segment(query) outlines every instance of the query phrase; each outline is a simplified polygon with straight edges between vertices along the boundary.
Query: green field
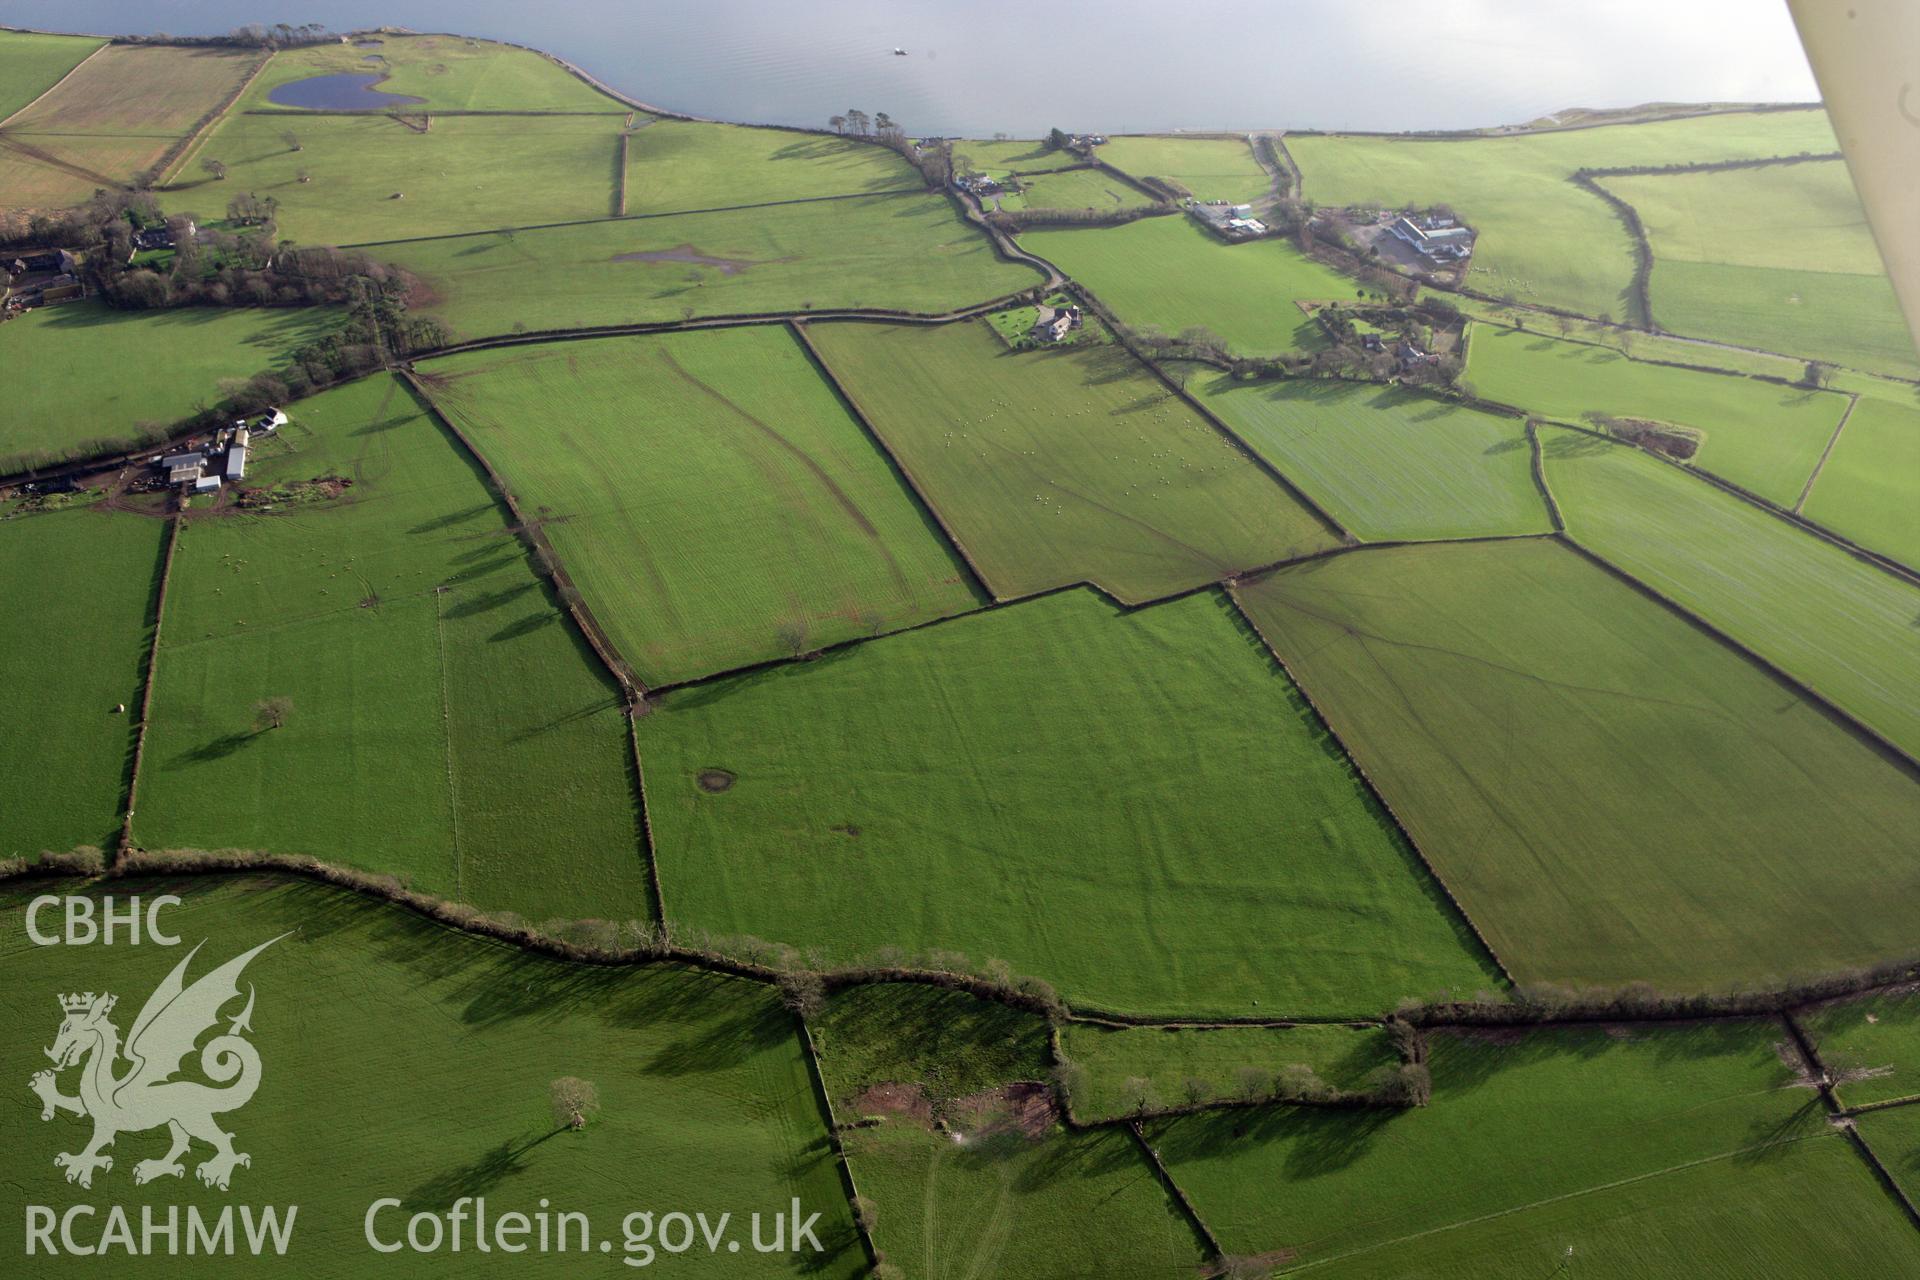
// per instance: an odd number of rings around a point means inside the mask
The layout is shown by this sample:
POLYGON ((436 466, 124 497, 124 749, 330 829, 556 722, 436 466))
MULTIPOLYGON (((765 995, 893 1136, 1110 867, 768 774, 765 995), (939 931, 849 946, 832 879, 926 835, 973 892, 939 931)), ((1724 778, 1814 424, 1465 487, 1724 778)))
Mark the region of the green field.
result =
POLYGON ((608 217, 615 209, 621 128, 619 116, 438 116, 424 133, 389 115, 288 117, 282 114, 230 114, 196 151, 198 159, 219 159, 230 168, 226 180, 212 183, 190 164, 186 184, 165 196, 169 210, 195 210, 205 218, 219 216, 231 196, 243 190, 278 200, 278 234, 305 244, 349 244, 608 217), (297 152, 282 136, 291 130, 301 147, 297 152))
POLYGON ((1496 416, 1406 389, 1307 379, 1247 383, 1207 370, 1198 370, 1186 385, 1202 402, 1291 480, 1355 534, 1366 539, 1410 539, 1546 532, 1550 527, 1547 511, 1531 475, 1531 452, 1521 420, 1496 416))
POLYGON ((1847 537, 1913 567, 1920 568, 1920 409, 1911 404, 1864 397, 1859 401, 1801 508, 1804 515, 1847 537))
MULTIPOLYGON (((659 119, 639 127, 627 139, 627 214, 682 212, 816 197, 924 190, 926 184, 912 167, 888 148, 849 139, 787 130, 659 119)), ((776 210, 762 216, 780 217, 776 210)))
POLYGON ((969 554, 995 595, 1005 599, 1088 580, 1125 602, 1142 602, 1335 544, 1333 536, 1315 517, 1117 346, 1079 347, 1067 352, 1009 353, 986 323, 937 326, 815 325, 808 332, 847 392, 969 554))
POLYGON ((994 199, 997 206, 1006 210, 1047 209, 1087 209, 1103 211, 1144 206, 1152 203, 1150 197, 1125 182, 1096 169, 1079 169, 1023 179, 1023 192, 1004 194, 994 199))
POLYGON ((1050 149, 1045 141, 1013 140, 957 140, 952 145, 956 172, 964 173, 969 167, 993 171, 1024 173, 1041 172, 1074 167, 1085 163, 1079 155, 1067 150, 1050 149))
POLYGON ((1164 136, 1115 136, 1096 150, 1099 159, 1132 176, 1171 179, 1200 200, 1255 201, 1269 194, 1270 178, 1255 158, 1249 142, 1242 138, 1184 138, 1164 136))
POLYGON ((973 1134, 963 1143, 905 1120, 855 1132, 845 1139, 856 1184, 876 1209, 875 1243, 887 1259, 918 1280, 967 1280, 987 1276, 1012 1280, 1046 1280, 1067 1275, 1162 1280, 1197 1275, 1202 1259, 1201 1245, 1165 1193, 1128 1133, 1118 1128, 1076 1132, 1057 1128, 1038 1138, 1014 1133, 973 1134))
POLYGON ((1833 151, 1835 140, 1823 110, 1736 112, 1685 119, 1514 136, 1443 140, 1345 135, 1288 135, 1287 147, 1304 174, 1304 198, 1319 205, 1371 204, 1392 209, 1447 204, 1480 233, 1466 282, 1471 288, 1500 297, 1566 308, 1586 315, 1633 321, 1630 292, 1635 262, 1628 231, 1608 204, 1568 180, 1577 169, 1677 164, 1833 151))
POLYGON ((1283 1072, 1305 1066, 1322 1083, 1344 1091, 1362 1091, 1375 1083, 1375 1072, 1397 1069, 1402 1060, 1391 1038, 1378 1027, 1359 1028, 1340 1024, 1306 1024, 1282 1027, 1115 1026, 1070 1021, 1060 1028, 1062 1056, 1085 1071, 1074 1084, 1073 1105, 1076 1121, 1087 1123, 1135 1113, 1143 1098, 1136 1082, 1144 1081, 1148 1110, 1191 1104, 1194 1100, 1235 1099, 1252 1090, 1255 1097, 1268 1095, 1283 1072))
POLYGON ((1247 608, 1516 978, 1575 984, 1644 981, 1664 990, 1767 984, 1797 974, 1840 969, 1910 954, 1916 905, 1885 887, 1903 882, 1920 813, 1920 782, 1748 662, 1569 549, 1546 540, 1367 550, 1276 572, 1241 591, 1247 608), (1806 874, 1807 850, 1820 849, 1820 875, 1806 874))
POLYGON ((4 121, 54 85, 76 65, 104 44, 99 38, 8 31, 0 33, 0 87, 0 121, 4 121))
POLYGON ((945 197, 907 195, 806 204, 780 209, 777 217, 760 210, 614 221, 501 235, 423 240, 381 247, 381 256, 424 278, 415 304, 467 337, 504 333, 521 326, 532 330, 844 307, 885 307, 932 314, 1007 295, 1039 283, 1033 269, 999 259, 988 241, 963 221, 945 197))
MULTIPOLYGON (((0 1053, 0 1069, 23 1087, 0 1123, 6 1182, 38 1204, 107 1198, 127 1209, 138 1242, 142 1207, 179 1208, 178 1256, 168 1256, 165 1237, 132 1270, 161 1277, 206 1275, 207 1259, 186 1254, 188 1204, 212 1221, 228 1200, 297 1215, 285 1258, 252 1261, 258 1274, 337 1277, 388 1269, 411 1276, 619 1274, 648 1256, 628 1246, 623 1221, 630 1211, 732 1213, 735 1238, 750 1241, 749 1213, 770 1217, 798 1198, 828 1253, 761 1255, 752 1251, 651 1255, 669 1269, 680 1260, 724 1276, 808 1273, 851 1279, 865 1270, 799 1039, 771 988, 669 966, 617 970, 569 966, 451 932, 406 912, 300 881, 226 878, 115 883, 113 894, 180 894, 186 901, 159 917, 187 946, 14 947, 0 1008, 20 1031, 0 1053), (112 991, 120 1000, 110 1019, 125 1033, 148 996, 193 945, 206 941, 188 980, 276 937, 246 968, 240 984, 254 990, 249 1038, 263 1063, 251 1102, 220 1119, 251 1163, 232 1172, 230 1193, 210 1191, 193 1174, 213 1149, 196 1141, 183 1175, 135 1185, 135 1164, 166 1153, 165 1131, 121 1132, 89 1192, 64 1184, 52 1156, 82 1148, 92 1126, 66 1113, 45 1124, 23 1088, 61 1022, 55 992, 112 991), (446 1214, 459 1197, 484 1197, 490 1222, 509 1212, 585 1213, 597 1260, 585 1261, 574 1225, 567 1250, 477 1253, 470 1204, 460 1252, 374 1254, 363 1223, 377 1199, 397 1199, 374 1219, 382 1243, 403 1237, 411 1213, 446 1214), (549 1108, 549 1082, 569 1075, 593 1084, 600 1112, 578 1133, 557 1125, 549 1108), (349 1098, 351 1108, 325 1112, 319 1100, 349 1098)), ((34 1276, 98 1274, 100 1257, 28 1261, 34 1276)), ((30 885, 0 897, 8 936, 19 940, 30 885)), ((76 1220, 79 1239, 99 1240, 106 1208, 76 1220)))
POLYGON ((1542 439, 1547 477, 1574 539, 1808 684, 1910 753, 1920 757, 1920 707, 1912 694, 1920 685, 1920 649, 1909 632, 1920 615, 1920 589, 1651 456, 1571 431, 1543 428, 1542 439))
POLYGON ((0 326, 0 361, 10 369, 31 370, 33 376, 9 378, 5 397, 0 399, 0 472, 132 445, 139 423, 169 424, 221 399, 220 380, 245 377, 281 366, 290 350, 318 338, 334 319, 326 309, 185 308, 159 311, 121 311, 92 301, 37 308, 0 326))
POLYGON ((1433 1102, 1407 1111, 1345 1111, 1310 1108, 1218 1113, 1150 1126, 1149 1138, 1230 1254, 1279 1252, 1285 1270, 1342 1275, 1547 1277, 1573 1244, 1575 1276, 1893 1275, 1920 1265, 1920 1240, 1825 1119, 1812 1090, 1797 1087, 1774 1047, 1784 1033, 1773 1022, 1431 1034, 1433 1102))
POLYGON ((150 636, 150 608, 168 525, 161 519, 93 510, 72 510, 11 517, 0 523, 0 597, 9 603, 0 613, 0 653, 6 654, 7 676, 0 684, 0 859, 90 845, 110 850, 117 839, 150 636))
POLYGON ((384 373, 300 403, 295 422, 257 452, 247 482, 268 489, 334 476, 353 481, 337 498, 304 501, 286 492, 266 514, 220 508, 195 512, 182 533, 168 593, 135 832, 145 848, 237 848, 309 855, 404 876, 421 890, 533 917, 644 918, 649 908, 621 698, 534 573, 479 471, 397 380, 384 373), (293 710, 282 727, 261 727, 255 704, 290 697, 293 710))
POLYGON ((1912 377, 1920 368, 1913 345, 1844 162, 1831 160, 1728 171, 1609 177, 1604 186, 1634 207, 1647 232, 1656 263, 1650 282, 1654 316, 1662 328, 1912 377))
POLYGON ((664 337, 624 337, 459 355, 423 365, 437 403, 502 474, 526 514, 538 513, 562 563, 616 647, 649 686, 680 681, 966 611, 979 603, 963 565, 785 327, 760 325, 664 337))
MULTIPOLYGON (((48 208, 82 203, 101 188, 125 188, 139 184, 171 149, 232 95, 263 57, 259 51, 231 48, 112 45, 88 60, 82 68, 8 121, 0 148, 0 207, 48 208)), ((10 81, 0 97, 13 94, 10 81)))
POLYGON ((1887 1168, 1897 1184, 1910 1199, 1920 1194, 1920 1110, 1907 1105, 1877 1112, 1861 1117, 1857 1123, 1859 1133, 1887 1168))
POLYGON ((669 915, 719 934, 751 934, 849 959, 889 947, 950 950, 1048 979, 1070 1000, 1140 1013, 1365 1016, 1442 987, 1470 991, 1494 982, 1385 819, 1291 687, 1218 595, 1206 592, 1151 609, 1123 612, 1089 591, 1071 591, 876 642, 829 661, 750 675, 667 695, 636 725, 669 915), (717 768, 738 778, 724 793, 703 791, 697 775, 717 768))
POLYGON ((1826 1068, 1836 1077, 1836 1095, 1847 1106, 1856 1107, 1920 1095, 1920 1004, 1909 987, 1829 1002, 1795 1015, 1826 1068))
MULTIPOLYGON (((629 108, 596 90, 536 51, 451 35, 400 35, 384 33, 348 44, 331 43, 280 50, 248 91, 240 108, 273 111, 296 111, 271 102, 270 93, 282 84, 318 75, 384 73, 387 78, 373 86, 381 93, 425 99, 416 109, 430 111, 590 112, 624 114, 629 108)), ((300 127, 296 121, 281 120, 280 127, 300 127)), ((370 107, 377 107, 382 99, 369 94, 370 107)))
MULTIPOLYGON (((1450 295, 1447 300, 1467 316, 1503 328, 1526 328, 1538 333, 1606 347, 1646 360, 1685 364, 1704 368, 1793 380, 1803 377, 1806 365, 1802 359, 1745 350, 1701 340, 1620 327, 1476 299, 1463 295, 1450 295)), ((1845 372, 1838 373, 1833 384, 1837 387, 1845 372)))
POLYGON ((810 1026, 839 1123, 860 1127, 842 1131, 856 1188, 874 1209, 874 1243, 889 1263, 916 1278, 1106 1276, 1171 1277, 1194 1272, 1200 1245, 1124 1129, 1072 1133, 1056 1124, 1045 1091, 1000 1086, 1045 1080, 1049 1055, 1043 1022, 1031 1016, 942 988, 885 985, 852 988, 836 994, 810 1026))
POLYGON ((1243 245, 1224 245, 1187 217, 1146 218, 1119 227, 1033 231, 1021 235, 1020 245, 1050 261, 1088 288, 1126 324, 1138 328, 1154 326, 1173 334, 1198 325, 1219 334, 1238 354, 1259 355, 1319 349, 1326 344, 1322 329, 1292 303, 1297 300, 1353 300, 1356 283, 1303 256, 1291 243, 1266 239, 1243 245))
POLYGON ((1553 340, 1536 334, 1473 325, 1465 377, 1478 395, 1548 416, 1577 421, 1595 415, 1645 419, 1692 428, 1704 435, 1692 463, 1784 507, 1794 505, 1847 407, 1841 395, 1634 361, 1594 346, 1553 340))
POLYGON ((1051 1063, 1046 1020, 1000 1003, 937 986, 905 983, 873 984, 849 987, 833 994, 822 1013, 809 1019, 810 1032, 829 1070, 827 1083, 844 1122, 861 1118, 868 1089, 889 1084, 917 1087, 935 1108, 1013 1082, 1046 1080, 1051 1063))

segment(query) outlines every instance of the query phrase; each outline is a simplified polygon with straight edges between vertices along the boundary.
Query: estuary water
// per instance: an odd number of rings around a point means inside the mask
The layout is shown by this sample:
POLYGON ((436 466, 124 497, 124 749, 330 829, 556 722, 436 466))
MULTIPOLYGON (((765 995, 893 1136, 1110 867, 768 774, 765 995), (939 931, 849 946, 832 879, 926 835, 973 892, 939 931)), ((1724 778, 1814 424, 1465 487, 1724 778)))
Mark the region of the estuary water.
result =
POLYGON ((1627 106, 1649 101, 1811 101, 1818 95, 1782 0, 1135 0, 549 0, 148 0, 6 0, 0 22, 59 30, 213 35, 250 22, 321 22, 336 31, 391 25, 511 40, 555 52, 632 96, 670 109, 734 120, 817 126, 850 107, 887 112, 915 134, 1033 137, 1052 127, 1110 132, 1270 127, 1381 130, 1459 128, 1522 122, 1567 107, 1627 106))

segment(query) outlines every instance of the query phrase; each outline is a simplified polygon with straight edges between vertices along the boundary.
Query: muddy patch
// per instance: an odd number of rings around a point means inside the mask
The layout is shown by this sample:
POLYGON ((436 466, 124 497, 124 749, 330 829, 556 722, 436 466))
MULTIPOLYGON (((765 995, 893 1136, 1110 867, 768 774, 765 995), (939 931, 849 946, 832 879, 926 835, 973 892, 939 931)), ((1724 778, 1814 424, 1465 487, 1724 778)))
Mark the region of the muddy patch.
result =
POLYGON ((1045 1084, 1034 1082, 1015 1082, 995 1089, 957 1099, 946 1107, 946 1117, 957 1141, 966 1142, 1015 1134, 1030 1140, 1038 1140, 1046 1136, 1058 1120, 1053 1094, 1045 1084))
POLYGON ((910 1120, 925 1127, 931 1127, 933 1119, 932 1101, 918 1084, 884 1083, 870 1087, 852 1100, 852 1109, 857 1115, 910 1120))
POLYGON ((736 775, 723 769, 706 769, 699 772, 696 778, 696 784, 704 792, 717 794, 729 790, 736 782, 736 775))
MULTIPOLYGON (((613 255, 613 262, 674 263, 716 268, 723 277, 733 277, 752 267, 770 264, 748 259, 720 257, 703 253, 689 242, 669 249, 631 252, 613 255)), ((790 257, 770 261, 774 263, 793 261, 790 257)))

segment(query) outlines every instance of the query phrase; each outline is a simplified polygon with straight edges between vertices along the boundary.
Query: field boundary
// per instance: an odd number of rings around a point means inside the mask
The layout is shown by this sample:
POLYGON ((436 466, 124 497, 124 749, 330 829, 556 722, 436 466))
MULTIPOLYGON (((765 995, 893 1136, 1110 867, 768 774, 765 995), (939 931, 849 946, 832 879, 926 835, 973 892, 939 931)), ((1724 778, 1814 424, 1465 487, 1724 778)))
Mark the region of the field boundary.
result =
POLYGON ((184 162, 211 133, 215 126, 224 119, 271 61, 275 51, 270 49, 259 58, 234 90, 204 116, 183 136, 170 145, 158 160, 136 177, 132 185, 137 189, 152 189, 168 179, 175 166, 184 162))
MULTIPOLYGON (((0 131, 4 129, 52 93, 73 76, 88 62, 113 44, 111 37, 95 37, 104 41, 72 66, 63 75, 34 98, 0 121, 0 131)), ((65 34, 1 26, 0 30, 17 31, 23 34, 65 34)))
POLYGON ((1531 456, 1531 473, 1534 484, 1545 504, 1553 531, 1558 534, 1564 534, 1567 529, 1561 510, 1550 486, 1545 470, 1543 450, 1535 419, 1527 418, 1524 428, 1529 443, 1531 456))
POLYGON ((1794 504, 1789 510, 1790 514, 1797 516, 1801 514, 1819 476, 1840 440, 1841 434, 1848 423, 1861 398, 1859 392, 1848 392, 1849 402, 1794 504))
POLYGON ((514 531, 533 554, 537 564, 547 569, 559 602, 620 687, 630 709, 644 697, 646 690, 599 625, 537 522, 529 522, 521 511, 514 494, 486 457, 433 399, 422 378, 406 363, 396 369, 420 402, 434 418, 482 468, 499 499, 505 504, 514 522, 514 531))
POLYGON ((983 604, 999 600, 972 554, 905 463, 895 452, 813 343, 804 324, 789 317, 788 327, 811 362, 871 442, 876 446, 915 501, 935 523, 967 570, 971 585, 983 604))
POLYGON ((861 1200, 850 1157, 844 1142, 824 1070, 807 1019, 796 1011, 792 1015, 817 1102, 826 1127, 829 1145, 835 1156, 850 1215, 870 1268, 877 1266, 883 1257, 857 1206, 861 1200))
POLYGON ((1511 987, 1517 985, 1512 972, 1414 837, 1410 829, 1351 749, 1323 708, 1292 669, 1271 639, 1258 624, 1244 604, 1235 585, 1227 584, 1223 591, 1237 613, 1267 650, 1273 660, 1336 744, 1368 794, 1393 823, 1407 847, 1444 899, 1452 908, 1460 924, 1477 943, 1500 977, 1511 987))
POLYGON ((1568 175, 1567 180, 1577 187, 1595 196, 1608 205, 1626 231, 1632 244, 1635 265, 1629 286, 1628 303, 1640 327, 1652 332, 1660 331, 1653 317, 1650 288, 1654 257, 1650 241, 1638 212, 1632 205, 1601 185, 1594 176, 1595 171, 1581 168, 1568 175))
POLYGON ((1920 783, 1920 759, 1897 745, 1812 686, 1630 572, 1581 544, 1575 537, 1564 533, 1553 536, 1580 556, 1667 609, 1762 670, 1787 689, 1822 711, 1827 718, 1920 783))
POLYGON ((1858 1127, 1835 1094, 1832 1074, 1819 1057, 1816 1047, 1790 1011, 1781 1012, 1780 1019, 1801 1058, 1833 1125, 1845 1135, 1855 1153, 1863 1160, 1889 1197, 1904 1211, 1910 1224, 1920 1230, 1920 1209, 1902 1188, 1860 1132, 1858 1127))
POLYGON ((116 863, 132 846, 132 829, 137 803, 137 791, 144 758, 145 742, 161 645, 165 604, 184 515, 176 510, 169 521, 169 529, 156 584, 152 596, 152 635, 144 665, 141 698, 138 709, 139 720, 130 753, 118 845, 111 856, 116 863))
POLYGON ((671 925, 667 912, 650 814, 650 803, 647 795, 643 759, 639 744, 635 715, 630 713, 626 715, 629 763, 637 808, 638 831, 653 903, 653 922, 657 927, 664 942, 671 944, 671 925))
POLYGON ((1208 1255, 1207 1262, 1216 1268, 1226 1255, 1213 1231, 1183 1189, 1172 1176, 1158 1152, 1146 1138, 1142 1124, 1137 1119, 1120 1122, 1129 1134, 1165 1192, 1195 1233, 1208 1255))
POLYGON ((572 227, 705 215, 817 203, 931 194, 923 188, 902 188, 877 191, 801 197, 726 206, 627 214, 503 227, 494 227, 424 236, 404 237, 339 245, 339 249, 368 249, 429 242, 572 227))

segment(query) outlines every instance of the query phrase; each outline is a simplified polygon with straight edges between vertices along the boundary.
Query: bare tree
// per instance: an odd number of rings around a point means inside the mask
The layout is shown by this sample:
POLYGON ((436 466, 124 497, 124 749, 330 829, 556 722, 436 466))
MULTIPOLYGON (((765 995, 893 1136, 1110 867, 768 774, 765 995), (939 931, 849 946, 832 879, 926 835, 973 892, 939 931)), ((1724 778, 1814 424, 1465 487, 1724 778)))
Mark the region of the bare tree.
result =
POLYGON ((782 975, 779 982, 782 999, 787 1008, 802 1018, 816 1017, 825 1008, 825 987, 820 977, 813 972, 799 971, 782 975))
POLYGON ((254 720, 256 731, 261 732, 282 727, 290 717, 293 709, 293 700, 289 697, 277 696, 257 701, 254 707, 254 720))
POLYGON ((1200 1077, 1189 1075, 1182 1082, 1182 1095, 1188 1105, 1197 1107, 1209 1100, 1212 1095, 1212 1087, 1209 1082, 1200 1077))
POLYGON ((201 169, 217 181, 224 180, 227 175, 227 167, 224 162, 216 159, 208 158, 201 162, 201 169))
POLYGON ((304 148, 303 143, 295 132, 291 130, 287 130, 280 135, 281 139, 292 152, 301 152, 304 148))
POLYGON ((1270 1093, 1272 1088, 1272 1077, 1268 1072, 1256 1066, 1244 1065, 1236 1070, 1237 1093, 1241 1100, 1248 1102, 1256 1101, 1270 1093))
POLYGON ((550 1103, 555 1126, 579 1130, 584 1128, 588 1120, 599 1113, 600 1103, 596 1088, 591 1082, 578 1078, 569 1076, 554 1079, 550 1084, 550 1103))
POLYGON ((848 121, 846 116, 837 114, 829 117, 829 124, 835 133, 839 134, 844 133, 847 127, 848 121))
POLYGON ((1122 1093, 1131 1113, 1142 1114, 1157 1107, 1158 1099, 1150 1080, 1144 1077, 1134 1076, 1126 1079, 1122 1086, 1122 1093))

